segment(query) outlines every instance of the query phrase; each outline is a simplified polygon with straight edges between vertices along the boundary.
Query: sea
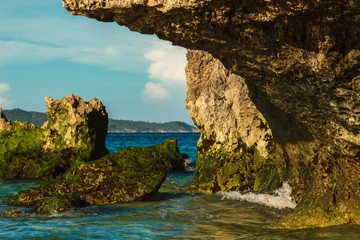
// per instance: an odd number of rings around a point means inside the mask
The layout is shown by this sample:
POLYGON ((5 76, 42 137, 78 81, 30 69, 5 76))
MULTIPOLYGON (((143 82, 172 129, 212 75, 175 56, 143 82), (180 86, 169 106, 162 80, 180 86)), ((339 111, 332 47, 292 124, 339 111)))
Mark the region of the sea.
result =
MULTIPOLYGON (((343 240, 360 239, 360 226, 352 224, 323 228, 292 230, 281 230, 273 228, 277 222, 297 205, 290 197, 291 187, 286 183, 273 194, 245 193, 236 192, 212 194, 187 193, 183 191, 193 179, 193 170, 191 165, 196 163, 197 142, 200 135, 196 133, 117 134, 111 133, 107 135, 106 144, 110 152, 116 152, 129 146, 142 147, 161 143, 167 138, 178 139, 179 151, 189 155, 188 165, 188 171, 168 174, 166 179, 159 191, 151 200, 122 204, 99 206, 92 206, 61 213, 55 212, 49 216, 38 216, 18 218, 10 218, 0 217, 0 239, 142 239, 273 239, 336 239, 343 240)), ((6 199, 21 190, 37 186, 41 181, 27 180, 0 181, 0 214, 13 206, 6 205, 6 199)))

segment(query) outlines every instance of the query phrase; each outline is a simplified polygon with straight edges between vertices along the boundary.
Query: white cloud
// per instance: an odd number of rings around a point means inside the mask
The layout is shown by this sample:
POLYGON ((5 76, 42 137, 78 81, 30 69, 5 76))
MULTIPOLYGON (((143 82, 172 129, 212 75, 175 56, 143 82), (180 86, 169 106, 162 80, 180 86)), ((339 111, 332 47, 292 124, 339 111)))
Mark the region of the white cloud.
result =
POLYGON ((186 50, 183 48, 172 46, 167 42, 162 42, 162 44, 156 44, 155 48, 150 50, 145 53, 145 58, 151 61, 150 67, 148 69, 149 77, 153 80, 158 80, 167 85, 185 85, 186 80, 185 71, 184 69, 186 65, 186 50))
POLYGON ((162 100, 168 97, 169 95, 168 91, 164 88, 163 88, 161 84, 157 84, 152 82, 147 82, 149 83, 146 83, 145 87, 142 92, 143 98, 146 100, 162 100))
POLYGON ((4 93, 5 92, 10 91, 10 85, 8 83, 4 83, 0 82, 0 94, 4 93))
MULTIPOLYGON (((4 108, 8 108, 12 105, 13 101, 8 99, 1 96, 0 97, 0 107, 4 108)), ((6 92, 10 91, 10 85, 7 83, 0 82, 0 95, 6 92)))

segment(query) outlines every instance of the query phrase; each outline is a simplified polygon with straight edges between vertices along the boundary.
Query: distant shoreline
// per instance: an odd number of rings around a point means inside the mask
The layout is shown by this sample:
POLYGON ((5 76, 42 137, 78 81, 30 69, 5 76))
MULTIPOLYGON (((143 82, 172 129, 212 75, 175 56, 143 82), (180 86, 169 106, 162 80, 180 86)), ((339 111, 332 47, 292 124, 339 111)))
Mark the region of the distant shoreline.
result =
MULTIPOLYGON (((128 120, 122 120, 108 118, 108 132, 111 133, 198 133, 199 131, 195 126, 179 121, 174 121, 162 123, 128 120)), ((17 108, 12 110, 4 110, 5 117, 13 123, 16 120, 33 123, 34 125, 39 127, 43 125, 47 120, 46 113, 39 112, 35 112, 22 110, 17 108)))
POLYGON ((133 134, 137 134, 137 133, 141 134, 152 133, 150 134, 156 133, 160 133, 158 134, 165 133, 201 133, 198 131, 108 131, 108 133, 118 133, 133 134))

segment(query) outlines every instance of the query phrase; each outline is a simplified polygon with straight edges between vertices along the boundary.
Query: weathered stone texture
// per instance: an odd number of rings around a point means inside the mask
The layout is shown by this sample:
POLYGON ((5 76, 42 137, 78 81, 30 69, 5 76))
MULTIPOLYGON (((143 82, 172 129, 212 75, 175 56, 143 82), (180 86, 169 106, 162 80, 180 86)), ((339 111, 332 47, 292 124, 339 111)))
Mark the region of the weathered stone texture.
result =
POLYGON ((87 162, 81 161, 74 163, 70 169, 64 174, 55 180, 44 184, 36 188, 19 192, 17 195, 10 199, 10 203, 16 205, 29 206, 33 206, 37 205, 37 209, 41 207, 40 212, 48 214, 59 208, 59 201, 62 197, 68 208, 72 206, 79 207, 79 204, 84 205, 95 205, 120 203, 133 201, 142 199, 156 192, 166 178, 166 173, 172 165, 175 156, 181 157, 177 145, 177 141, 173 139, 166 139, 162 144, 146 147, 139 148, 131 147, 121 150, 117 153, 109 154, 99 159, 87 162))
POLYGON ((3 113, 1 106, 0 108, 0 131, 5 130, 5 131, 10 130, 11 126, 11 122, 7 120, 3 113))
MULTIPOLYGON (((187 83, 185 106, 190 110, 189 114, 199 128, 201 135, 198 145, 198 154, 195 181, 199 190, 207 192, 235 190, 248 190, 252 189, 263 190, 264 185, 254 172, 262 171, 265 165, 274 164, 270 158, 274 158, 275 149, 272 133, 266 120, 249 98, 249 91, 244 79, 226 69, 221 62, 205 52, 188 50, 187 57, 188 62, 186 67, 187 83)), ((274 174, 278 175, 278 169, 274 165, 274 174)))
POLYGON ((90 159, 96 159, 107 153, 105 146, 105 138, 107 134, 108 122, 108 116, 105 108, 99 99, 94 98, 89 101, 84 101, 78 96, 70 95, 59 100, 54 100, 47 96, 45 102, 48 108, 47 116, 49 121, 44 125, 50 128, 44 133, 47 139, 43 149, 47 150, 48 149, 53 150, 57 148, 62 148, 64 144, 69 148, 83 148, 92 147, 89 158, 90 159))
MULTIPOLYGON (((302 201, 284 225, 288 227, 322 226, 352 222, 360 223, 359 204, 360 194, 357 188, 359 184, 360 128, 360 2, 344 0, 311 1, 260 0, 246 1, 226 0, 222 1, 208 0, 191 1, 171 0, 148 1, 96 0, 63 0, 64 7, 72 14, 82 15, 104 21, 114 21, 140 33, 155 34, 161 38, 190 49, 204 50, 220 61, 230 72, 225 84, 221 83, 222 76, 213 81, 200 80, 209 83, 210 87, 203 86, 200 88, 209 94, 208 98, 200 93, 193 93, 199 100, 189 95, 187 104, 195 103, 192 114, 197 125, 205 132, 214 133, 211 137, 203 135, 200 144, 208 149, 218 149, 220 145, 224 145, 224 149, 231 149, 234 138, 243 136, 243 129, 234 125, 242 118, 249 119, 240 110, 236 113, 230 104, 240 104, 241 95, 229 95, 232 91, 226 90, 225 86, 242 88, 241 81, 234 83, 230 75, 233 73, 245 79, 250 99, 267 122, 272 133, 274 153, 271 163, 278 165, 280 159, 284 164, 281 179, 288 180, 295 189, 296 199, 302 201), (220 91, 210 85, 219 84, 220 91), (209 110, 209 115, 205 114, 203 110, 209 110), (206 142, 205 138, 215 140, 206 142)), ((205 165, 209 176, 217 169, 226 169, 220 155, 212 154, 218 162, 209 160, 205 165)), ((242 168, 256 156, 250 153, 250 160, 245 161, 234 174, 230 174, 228 180, 232 181, 242 168)), ((192 81, 193 87, 188 87, 188 93, 198 88, 197 81, 192 81)), ((219 189, 216 185, 208 185, 204 188, 219 189)), ((255 147, 258 152, 262 149, 261 145, 255 147)), ((229 152, 229 156, 240 157, 229 152)), ((254 175, 259 174, 256 167, 254 175)), ((263 140, 258 136, 259 144, 263 140)))
POLYGON ((31 123, 16 121, 11 125, 2 114, 0 120, 0 178, 11 178, 50 179, 55 178, 65 172, 75 161, 80 160, 87 161, 101 157, 108 153, 105 147, 105 139, 107 132, 107 126, 108 120, 106 111, 100 100, 93 99, 88 102, 82 100, 79 96, 70 95, 60 100, 53 100, 47 96, 46 103, 48 107, 48 121, 41 127, 37 127, 31 123))

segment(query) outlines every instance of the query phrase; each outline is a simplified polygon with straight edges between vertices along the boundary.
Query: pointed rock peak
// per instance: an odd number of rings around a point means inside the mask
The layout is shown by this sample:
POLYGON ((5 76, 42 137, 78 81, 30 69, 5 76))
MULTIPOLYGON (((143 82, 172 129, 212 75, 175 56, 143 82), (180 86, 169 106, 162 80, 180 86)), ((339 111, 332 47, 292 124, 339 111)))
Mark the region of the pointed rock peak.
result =
POLYGON ((7 131, 11 129, 11 122, 6 119, 5 115, 4 115, 1 106, 0 109, 0 131, 7 131))
POLYGON ((50 104, 54 101, 51 97, 47 96, 45 98, 45 103, 48 108, 50 104))

